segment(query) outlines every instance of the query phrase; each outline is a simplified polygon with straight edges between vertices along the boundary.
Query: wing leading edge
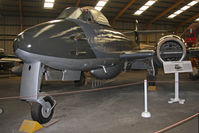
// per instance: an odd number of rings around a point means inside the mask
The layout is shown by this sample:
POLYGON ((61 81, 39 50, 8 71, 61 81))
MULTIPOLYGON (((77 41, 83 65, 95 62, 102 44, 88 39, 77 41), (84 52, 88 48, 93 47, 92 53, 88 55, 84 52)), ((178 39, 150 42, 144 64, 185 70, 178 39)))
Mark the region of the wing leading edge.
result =
POLYGON ((123 59, 130 59, 128 60, 135 59, 142 59, 150 57, 153 57, 155 53, 155 51, 153 50, 136 50, 138 51, 127 52, 123 54, 120 55, 120 58, 123 59))

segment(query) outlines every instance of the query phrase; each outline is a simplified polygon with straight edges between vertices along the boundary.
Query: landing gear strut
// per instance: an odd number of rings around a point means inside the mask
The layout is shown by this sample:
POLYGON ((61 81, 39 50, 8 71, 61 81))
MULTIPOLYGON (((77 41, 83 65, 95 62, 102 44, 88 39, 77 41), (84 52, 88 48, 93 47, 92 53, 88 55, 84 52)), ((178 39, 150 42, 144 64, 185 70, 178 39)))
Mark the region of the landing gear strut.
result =
POLYGON ((77 87, 84 86, 86 82, 86 78, 84 72, 81 72, 80 79, 81 80, 74 81, 75 85, 75 87, 77 87))
POLYGON ((155 86, 156 84, 156 77, 158 70, 157 71, 157 66, 154 62, 153 57, 150 61, 149 59, 150 63, 148 64, 150 64, 149 68, 146 70, 148 71, 147 75, 146 79, 147 77, 147 81, 149 81, 148 84, 150 86, 155 86))
POLYGON ((40 97, 39 94, 43 74, 44 70, 44 66, 39 62, 35 62, 33 63, 24 63, 23 69, 22 76, 20 91, 20 96, 22 97, 21 99, 26 101, 30 103, 31 107, 31 115, 33 120, 37 121, 42 124, 50 121, 53 115, 54 109, 54 108, 56 104, 55 100, 51 97, 50 96, 40 97))

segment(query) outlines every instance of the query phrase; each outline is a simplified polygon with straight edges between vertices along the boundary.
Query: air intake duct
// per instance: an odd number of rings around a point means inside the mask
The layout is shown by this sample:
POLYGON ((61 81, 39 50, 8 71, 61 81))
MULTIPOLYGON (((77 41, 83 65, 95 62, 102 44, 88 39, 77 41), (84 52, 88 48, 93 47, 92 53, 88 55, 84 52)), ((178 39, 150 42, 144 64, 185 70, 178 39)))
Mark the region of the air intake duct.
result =
POLYGON ((186 54, 186 45, 184 40, 178 36, 174 35, 169 35, 165 36, 161 38, 160 39, 157 45, 156 50, 158 60, 162 63, 168 61, 181 61, 185 58, 186 54))

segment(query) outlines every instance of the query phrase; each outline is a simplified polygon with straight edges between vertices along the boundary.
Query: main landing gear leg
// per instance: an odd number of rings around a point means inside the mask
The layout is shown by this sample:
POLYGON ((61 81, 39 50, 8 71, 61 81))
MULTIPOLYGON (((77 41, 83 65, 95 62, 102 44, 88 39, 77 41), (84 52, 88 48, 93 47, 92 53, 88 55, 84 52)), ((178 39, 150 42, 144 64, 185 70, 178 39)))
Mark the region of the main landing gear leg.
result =
POLYGON ((52 97, 48 96, 44 96, 46 97, 39 96, 40 87, 41 85, 42 77, 44 70, 40 62, 36 62, 34 63, 24 63, 22 74, 21 85, 20 89, 20 93, 21 99, 29 102, 31 106, 31 115, 33 120, 37 121, 42 124, 45 123, 46 123, 51 120, 52 116, 53 116, 54 108, 56 104, 55 100, 52 97))
POLYGON ((3 114, 4 111, 3 108, 0 107, 0 115, 3 114))
POLYGON ((147 76, 147 81, 149 81, 148 85, 151 86, 155 86, 156 84, 156 79, 157 71, 157 67, 154 63, 153 58, 152 58, 150 59, 149 60, 149 64, 150 64, 148 69, 146 70, 148 71, 147 76))
POLYGON ((74 81, 75 85, 75 87, 77 87, 84 86, 86 83, 86 77, 84 73, 85 72, 81 72, 80 76, 80 80, 78 80, 74 81))

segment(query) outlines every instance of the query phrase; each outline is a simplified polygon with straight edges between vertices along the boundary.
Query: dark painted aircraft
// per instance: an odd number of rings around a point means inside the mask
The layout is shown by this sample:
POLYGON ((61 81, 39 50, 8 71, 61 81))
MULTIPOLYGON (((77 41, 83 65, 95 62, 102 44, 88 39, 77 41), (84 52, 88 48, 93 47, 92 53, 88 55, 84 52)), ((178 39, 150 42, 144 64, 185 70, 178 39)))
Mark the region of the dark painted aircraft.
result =
POLYGON ((29 102, 31 106, 31 115, 33 119, 41 123, 46 123, 52 118, 54 109, 56 102, 51 96, 44 96, 46 97, 39 96, 40 87, 42 80, 42 75, 45 74, 46 80, 61 80, 66 81, 70 80, 79 81, 84 81, 84 72, 90 72, 95 78, 102 79, 110 79, 115 77, 123 70, 128 70, 133 68, 142 69, 147 69, 150 77, 155 77, 155 73, 154 60, 161 62, 173 60, 184 60, 186 53, 186 48, 182 38, 174 35, 166 36, 160 39, 156 50, 140 50, 138 44, 130 40, 123 34, 113 29, 104 15, 100 12, 91 7, 78 8, 76 7, 70 7, 72 8, 67 8, 54 20, 42 23, 27 29, 18 35, 14 42, 14 50, 16 54, 24 63, 21 82, 20 93, 21 99, 29 102))

